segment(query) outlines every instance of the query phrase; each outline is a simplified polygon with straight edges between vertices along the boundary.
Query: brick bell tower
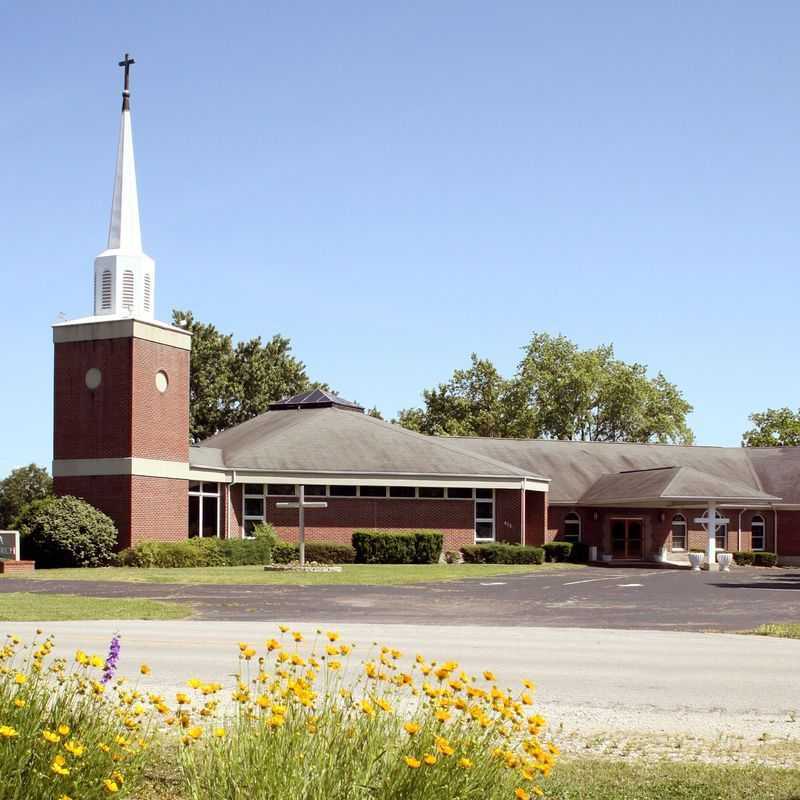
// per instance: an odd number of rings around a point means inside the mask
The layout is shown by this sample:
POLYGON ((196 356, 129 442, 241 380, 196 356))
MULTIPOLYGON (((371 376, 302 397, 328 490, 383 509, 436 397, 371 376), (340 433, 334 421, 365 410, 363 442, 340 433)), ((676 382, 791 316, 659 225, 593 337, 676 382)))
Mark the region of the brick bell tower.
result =
POLYGON ((147 539, 178 540, 188 537, 189 374, 191 335, 186 331, 155 320, 155 263, 142 249, 131 123, 129 79, 133 60, 126 55, 120 66, 125 68, 122 114, 107 248, 95 259, 93 316, 53 325, 55 358, 54 381, 54 484, 56 493, 79 496, 109 515, 118 527, 120 549, 147 539))

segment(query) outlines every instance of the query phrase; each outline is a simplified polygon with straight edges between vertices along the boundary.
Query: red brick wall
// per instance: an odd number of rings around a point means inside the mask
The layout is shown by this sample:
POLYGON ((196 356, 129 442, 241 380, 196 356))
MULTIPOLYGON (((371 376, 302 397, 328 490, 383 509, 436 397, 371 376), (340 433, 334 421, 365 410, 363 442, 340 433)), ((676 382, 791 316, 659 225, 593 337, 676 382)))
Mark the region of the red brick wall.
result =
POLYGON ((503 490, 497 489, 495 493, 495 537, 497 541, 513 543, 521 543, 521 492, 517 490, 503 490))
POLYGON ((780 556, 800 557, 800 511, 778 511, 778 551, 780 556))
POLYGON ((119 550, 131 545, 131 476, 116 475, 109 476, 54 477, 54 490, 57 495, 72 495, 85 500, 112 518, 119 532, 119 550))
POLYGON ((133 476, 131 480, 131 541, 134 545, 146 540, 171 541, 185 540, 188 536, 188 481, 184 480, 139 476, 133 476))
POLYGON ((141 339, 134 339, 132 366, 133 371, 132 390, 133 403, 132 424, 132 456, 137 457, 188 462, 189 436, 189 351, 141 339), (155 383, 156 373, 162 370, 167 373, 169 380, 167 391, 162 394, 157 389, 155 383))
MULTIPOLYGON (((357 529, 405 530, 414 529, 435 529, 443 532, 445 540, 444 549, 453 550, 474 542, 473 504, 471 500, 336 498, 327 497, 328 508, 306 510, 306 540, 350 543, 353 531, 357 529)), ((274 506, 281 498, 266 499, 266 518, 276 527, 280 536, 288 541, 296 541, 298 537, 297 509, 279 509, 274 506)), ((241 536, 242 493, 241 484, 231 488, 232 503, 231 536, 241 536)))
POLYGON ((130 456, 132 445, 131 434, 132 356, 132 339, 112 339, 105 340, 59 343, 55 345, 54 392, 54 459, 92 459, 130 456), (96 390, 90 392, 85 383, 86 372, 94 366, 102 371, 102 382, 96 390))
POLYGON ((112 518, 118 530, 118 548, 123 549, 146 540, 175 541, 186 539, 188 535, 188 482, 182 480, 135 476, 107 476, 56 477, 54 481, 55 492, 59 495, 69 494, 85 500, 112 518))
POLYGON ((526 534, 525 541, 527 545, 542 545, 546 540, 549 512, 547 500, 548 496, 545 492, 527 491, 526 496, 526 534))

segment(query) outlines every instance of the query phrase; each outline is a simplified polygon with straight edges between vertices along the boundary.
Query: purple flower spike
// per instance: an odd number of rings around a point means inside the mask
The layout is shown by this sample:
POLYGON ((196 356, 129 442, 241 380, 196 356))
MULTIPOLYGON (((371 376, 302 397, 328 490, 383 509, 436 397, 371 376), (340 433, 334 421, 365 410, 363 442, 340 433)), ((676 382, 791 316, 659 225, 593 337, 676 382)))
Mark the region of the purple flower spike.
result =
POLYGON ((116 671, 121 647, 119 636, 115 634, 111 640, 108 653, 103 670, 103 675, 101 679, 101 684, 106 684, 111 681, 116 671))

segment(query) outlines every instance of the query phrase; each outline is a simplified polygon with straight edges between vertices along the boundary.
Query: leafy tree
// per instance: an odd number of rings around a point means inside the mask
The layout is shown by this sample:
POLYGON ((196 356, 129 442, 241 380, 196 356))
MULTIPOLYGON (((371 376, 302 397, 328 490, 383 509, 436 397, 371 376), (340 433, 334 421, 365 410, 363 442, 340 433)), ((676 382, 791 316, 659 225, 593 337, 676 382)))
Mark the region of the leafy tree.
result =
POLYGON ((650 379, 645 366, 616 359, 611 344, 584 351, 566 337, 534 334, 512 379, 506 381, 490 362, 473 355, 471 369, 455 371, 450 381, 423 393, 425 407, 400 411, 399 424, 424 433, 613 441, 692 443, 693 435, 686 422, 686 416, 692 409, 678 388, 660 373, 650 379))
POLYGON ((748 447, 785 446, 800 446, 800 410, 794 412, 787 407, 779 409, 769 409, 764 412, 754 413, 749 416, 749 420, 754 423, 754 427, 743 434, 742 445, 748 447))
POLYGON ((383 415, 377 407, 374 406, 366 412, 368 416, 382 420, 384 419, 383 415))
POLYGON ((191 311, 173 310, 173 323, 192 333, 190 392, 190 436, 192 441, 197 442, 264 412, 271 402, 322 385, 309 381, 304 363, 292 355, 290 339, 276 334, 265 343, 258 337, 234 344, 232 335, 221 333, 215 326, 197 321, 191 311))
POLYGON ((52 494, 52 480, 46 469, 40 467, 35 464, 30 465, 13 470, 4 480, 0 481, 0 529, 13 527, 18 516, 26 505, 38 499, 42 499, 52 494))
POLYGON ((407 409, 399 412, 398 422, 406 428, 429 434, 488 436, 503 436, 506 432, 506 398, 509 386, 507 382, 489 360, 479 358, 474 352, 471 356, 471 366, 464 370, 456 370, 448 382, 423 392, 425 409, 407 409))

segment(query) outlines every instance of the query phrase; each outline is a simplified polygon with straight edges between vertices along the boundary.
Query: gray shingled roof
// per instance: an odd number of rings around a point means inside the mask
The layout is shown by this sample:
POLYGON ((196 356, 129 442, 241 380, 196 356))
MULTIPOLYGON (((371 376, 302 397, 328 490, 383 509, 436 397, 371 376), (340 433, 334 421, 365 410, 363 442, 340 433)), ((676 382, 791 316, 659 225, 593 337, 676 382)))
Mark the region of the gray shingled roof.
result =
POLYGON ((769 503, 778 499, 738 480, 725 480, 700 471, 692 467, 671 466, 628 471, 601 476, 580 499, 581 505, 636 505, 643 504, 666 505, 698 500, 707 501, 755 503, 769 503))
POLYGON ((385 475, 410 475, 515 478, 527 477, 547 481, 539 473, 503 463, 480 453, 465 452, 455 441, 422 435, 378 419, 335 407, 270 411, 202 442, 200 446, 191 448, 190 463, 194 466, 216 466, 221 462, 229 468, 270 472, 330 472, 385 475))
POLYGON ((745 485, 758 492, 764 492, 782 498, 782 502, 800 502, 792 499, 800 495, 800 448, 794 456, 785 456, 784 464, 793 464, 792 478, 786 477, 778 481, 782 471, 769 458, 759 459, 759 451, 751 448, 734 448, 621 443, 542 440, 523 440, 453 437, 453 441, 464 450, 497 459, 524 469, 533 469, 551 478, 549 502, 578 504, 600 477, 627 471, 670 466, 688 467, 713 478, 745 485))

